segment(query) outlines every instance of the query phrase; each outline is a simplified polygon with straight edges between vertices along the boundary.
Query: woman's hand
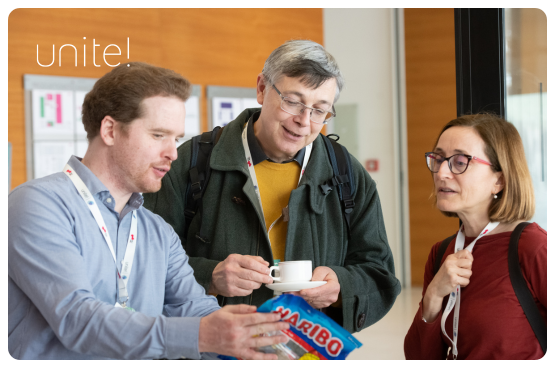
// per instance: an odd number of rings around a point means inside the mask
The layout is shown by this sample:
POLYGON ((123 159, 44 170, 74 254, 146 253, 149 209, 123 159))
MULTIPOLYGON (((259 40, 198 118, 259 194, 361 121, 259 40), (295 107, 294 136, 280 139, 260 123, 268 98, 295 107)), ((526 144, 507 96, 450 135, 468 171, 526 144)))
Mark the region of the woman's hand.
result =
POLYGON ((422 316, 429 323, 434 322, 442 308, 443 298, 447 295, 456 290, 457 285, 464 287, 469 284, 472 273, 471 269, 473 260, 472 254, 468 250, 464 249, 456 253, 448 256, 429 285, 424 296, 422 316))

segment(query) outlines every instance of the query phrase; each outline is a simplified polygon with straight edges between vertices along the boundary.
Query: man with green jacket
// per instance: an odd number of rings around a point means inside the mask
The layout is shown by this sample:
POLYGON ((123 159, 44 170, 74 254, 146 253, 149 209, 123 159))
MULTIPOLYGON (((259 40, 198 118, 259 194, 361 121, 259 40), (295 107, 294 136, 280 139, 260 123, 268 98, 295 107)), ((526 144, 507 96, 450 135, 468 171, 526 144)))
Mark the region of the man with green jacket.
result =
POLYGON ((333 169, 320 132, 324 124, 335 115, 334 105, 344 84, 343 78, 335 60, 321 45, 310 41, 299 40, 286 42, 271 53, 257 79, 257 100, 263 107, 245 110, 224 128, 210 156, 211 175, 202 198, 202 210, 196 212, 187 230, 185 214, 192 148, 190 140, 179 147, 177 159, 163 180, 160 192, 145 195, 145 206, 163 217, 177 232, 188 255, 197 280, 209 293, 217 296, 220 305, 245 303, 258 306, 273 296, 273 291, 262 285, 274 282, 269 275, 269 266, 280 261, 311 260, 313 265, 312 281, 326 281, 325 285, 296 292, 310 304, 323 311, 350 332, 357 332, 381 319, 390 309, 400 291, 400 284, 394 274, 393 258, 388 243, 379 199, 375 183, 357 160, 351 156, 354 185, 353 197, 355 205, 350 216, 350 236, 336 189, 325 193, 319 187, 333 176, 333 169), (202 222, 203 237, 197 236, 202 222))

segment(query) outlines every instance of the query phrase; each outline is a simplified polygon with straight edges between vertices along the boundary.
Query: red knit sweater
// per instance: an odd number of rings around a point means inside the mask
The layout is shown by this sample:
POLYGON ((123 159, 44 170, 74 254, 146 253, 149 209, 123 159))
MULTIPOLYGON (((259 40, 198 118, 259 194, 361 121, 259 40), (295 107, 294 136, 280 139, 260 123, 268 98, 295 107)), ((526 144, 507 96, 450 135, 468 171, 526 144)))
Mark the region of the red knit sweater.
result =
MULTIPOLYGON (((511 231, 483 237, 477 241, 473 251, 472 275, 468 286, 461 289, 461 304, 457 347, 459 354, 457 359, 539 359, 544 355, 519 302, 510 281, 508 266, 508 250, 511 231)), ((521 269, 543 318, 547 321, 547 232, 534 222, 525 228, 520 238, 518 252, 521 269)), ((450 344, 441 331, 441 318, 448 298, 444 298, 442 311, 434 322, 428 324, 422 320, 422 301, 404 341, 404 351, 407 359, 452 359, 451 353, 447 354, 450 344)), ((425 269, 423 295, 433 278, 433 267, 440 242, 433 246, 428 258, 425 269)), ((447 318, 445 328, 452 340, 453 334, 453 310, 447 318)), ((454 238, 445 252, 443 259, 454 252, 455 240, 454 238)), ((466 238, 465 247, 476 238, 466 238)))

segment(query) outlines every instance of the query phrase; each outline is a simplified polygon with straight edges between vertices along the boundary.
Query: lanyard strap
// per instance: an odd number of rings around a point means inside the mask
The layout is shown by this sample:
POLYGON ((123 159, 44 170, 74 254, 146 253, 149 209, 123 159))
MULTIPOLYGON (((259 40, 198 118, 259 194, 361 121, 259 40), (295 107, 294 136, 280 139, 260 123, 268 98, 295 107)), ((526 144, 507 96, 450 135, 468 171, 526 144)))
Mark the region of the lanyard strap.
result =
MULTIPOLYGON (((264 213, 257 179, 247 138, 247 131, 248 123, 246 123, 242 133, 242 140, 250 176, 253 182, 254 187, 260 206, 265 223, 264 213)), ((306 148, 300 175, 298 183, 300 183, 303 176, 311 154, 312 148, 312 143, 311 143, 304 148, 306 148)), ((274 226, 277 222, 283 215, 282 213, 271 225, 268 230, 268 241, 269 239, 269 233, 274 226)))
POLYGON ((105 223, 94 198, 85 184, 76 172, 67 163, 64 168, 64 172, 70 179, 76 188, 82 198, 87 205, 96 221, 102 235, 103 235, 111 253, 117 270, 119 295, 118 300, 124 307, 129 299, 127 290, 127 286, 133 263, 137 240, 137 222, 136 209, 132 213, 131 229, 124 258, 122 262, 121 272, 117 265, 117 261, 114 249, 105 223))
MULTIPOLYGON (((454 359, 456 359, 458 354, 457 346, 459 318, 461 299, 460 285, 457 285, 456 290, 451 293, 447 304, 441 319, 441 328, 443 333, 452 344, 452 351, 454 359), (453 341, 448 335, 445 329, 445 322, 453 307, 455 307, 453 322, 453 341)), ((469 251, 472 252, 474 246, 480 238, 490 232, 498 226, 500 222, 490 222, 482 231, 476 239, 465 248, 469 251)), ((461 227, 457 235, 454 252, 456 253, 464 248, 465 239, 464 230, 464 226, 461 225, 461 227)))

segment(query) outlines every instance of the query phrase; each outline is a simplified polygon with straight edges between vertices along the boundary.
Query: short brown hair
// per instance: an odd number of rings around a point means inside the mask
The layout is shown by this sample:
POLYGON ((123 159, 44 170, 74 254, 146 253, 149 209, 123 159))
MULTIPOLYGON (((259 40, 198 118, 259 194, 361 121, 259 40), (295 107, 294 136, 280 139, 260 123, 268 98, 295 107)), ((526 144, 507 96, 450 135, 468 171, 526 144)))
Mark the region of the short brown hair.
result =
POLYGON ((82 109, 82 119, 89 141, 96 137, 100 130, 101 123, 105 116, 109 116, 121 123, 128 124, 134 120, 143 116, 143 111, 141 103, 144 99, 155 96, 176 97, 184 101, 188 99, 190 95, 191 86, 189 81, 174 71, 141 62, 130 62, 118 66, 97 81, 90 92, 85 97, 82 109))
MULTIPOLYGON (((535 202, 533 184, 526 160, 523 144, 520 136, 514 125, 494 114, 481 113, 483 114, 465 115, 451 121, 444 126, 434 144, 435 148, 443 132, 452 127, 470 127, 474 129, 485 143, 485 154, 492 165, 491 169, 495 172, 502 171, 505 181, 504 189, 497 193, 498 198, 491 203, 488 214, 491 221, 507 222, 528 221, 533 217, 535 210, 535 202)), ((458 217, 456 213, 441 211, 447 217, 458 217)), ((437 203, 435 190, 432 196, 437 203)))

